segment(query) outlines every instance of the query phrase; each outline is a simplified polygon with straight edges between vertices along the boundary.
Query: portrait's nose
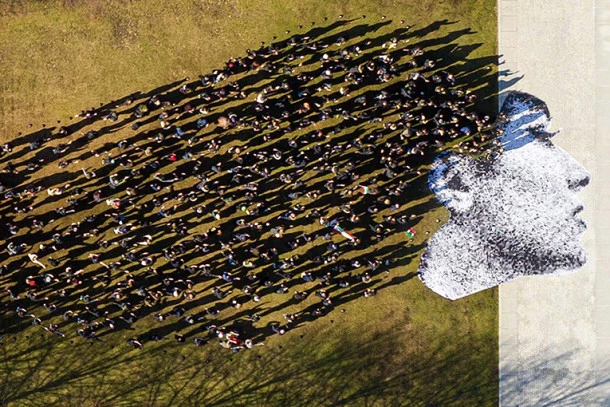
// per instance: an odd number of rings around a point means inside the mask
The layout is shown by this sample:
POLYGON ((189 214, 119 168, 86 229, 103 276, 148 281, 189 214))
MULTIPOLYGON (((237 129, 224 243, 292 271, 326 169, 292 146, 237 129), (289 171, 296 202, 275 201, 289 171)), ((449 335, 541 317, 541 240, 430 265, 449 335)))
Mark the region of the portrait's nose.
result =
POLYGON ((590 173, 570 155, 566 152, 566 173, 568 185, 568 188, 575 192, 577 192, 588 185, 590 181, 590 173))
POLYGON ((587 172, 587 175, 579 179, 575 179, 569 184, 569 188, 575 191, 578 191, 588 185, 590 181, 590 177, 587 172))

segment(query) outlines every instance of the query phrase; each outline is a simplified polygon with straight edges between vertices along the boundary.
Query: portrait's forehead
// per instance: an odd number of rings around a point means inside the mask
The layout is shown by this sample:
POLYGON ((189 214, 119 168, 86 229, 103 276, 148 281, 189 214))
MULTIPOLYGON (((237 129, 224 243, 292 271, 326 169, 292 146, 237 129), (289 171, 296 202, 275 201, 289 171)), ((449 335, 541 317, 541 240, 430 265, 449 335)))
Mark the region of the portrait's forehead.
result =
POLYGON ((512 92, 505 100, 502 106, 501 113, 503 120, 498 126, 502 131, 502 135, 499 139, 504 150, 511 150, 522 147, 538 138, 549 138, 548 128, 550 127, 550 115, 547 105, 541 100, 529 94, 521 92, 512 92))
POLYGON ((501 112, 507 115, 521 115, 530 112, 537 112, 545 114, 550 119, 550 114, 546 103, 540 99, 528 93, 513 91, 505 99, 502 106, 501 112))

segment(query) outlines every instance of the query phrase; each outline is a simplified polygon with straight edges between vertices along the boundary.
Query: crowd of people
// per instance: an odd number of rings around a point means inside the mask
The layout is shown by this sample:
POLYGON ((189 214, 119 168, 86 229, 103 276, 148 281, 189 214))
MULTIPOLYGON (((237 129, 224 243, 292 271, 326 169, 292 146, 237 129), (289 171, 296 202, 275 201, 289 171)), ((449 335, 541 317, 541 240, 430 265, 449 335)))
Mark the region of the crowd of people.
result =
POLYGON ((0 273, 6 292, 1 304, 6 334, 33 324, 53 336, 70 337, 74 332, 85 341, 104 342, 108 333, 134 327, 142 318, 154 318, 158 328, 130 337, 126 343, 140 350, 147 342, 168 339, 200 346, 212 341, 235 352, 263 344, 266 335, 282 335, 307 320, 320 318, 350 298, 376 296, 378 277, 389 271, 398 251, 375 252, 387 237, 399 233, 404 239, 403 252, 418 232, 418 215, 408 203, 427 194, 425 168, 431 157, 448 147, 477 154, 493 133, 491 118, 474 110, 475 98, 453 75, 446 59, 433 59, 403 22, 386 37, 349 36, 345 20, 335 24, 339 33, 324 35, 294 35, 227 61, 224 67, 144 97, 132 95, 116 103, 81 111, 70 124, 25 135, 2 146, 2 216, 5 227, 0 273), (264 326, 265 317, 289 307, 300 309, 264 326))

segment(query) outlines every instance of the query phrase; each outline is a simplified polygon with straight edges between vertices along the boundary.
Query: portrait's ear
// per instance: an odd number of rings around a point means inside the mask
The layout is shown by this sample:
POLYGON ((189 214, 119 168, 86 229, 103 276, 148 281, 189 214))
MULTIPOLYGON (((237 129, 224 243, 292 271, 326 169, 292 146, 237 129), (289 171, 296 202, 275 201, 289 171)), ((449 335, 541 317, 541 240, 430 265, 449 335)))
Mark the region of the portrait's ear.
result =
POLYGON ((476 176, 476 162, 472 158, 462 154, 452 153, 445 153, 438 156, 433 163, 430 171, 428 184, 431 191, 435 193, 437 199, 447 207, 451 213, 459 214, 467 211, 472 207, 473 201, 473 193, 472 189, 476 176))

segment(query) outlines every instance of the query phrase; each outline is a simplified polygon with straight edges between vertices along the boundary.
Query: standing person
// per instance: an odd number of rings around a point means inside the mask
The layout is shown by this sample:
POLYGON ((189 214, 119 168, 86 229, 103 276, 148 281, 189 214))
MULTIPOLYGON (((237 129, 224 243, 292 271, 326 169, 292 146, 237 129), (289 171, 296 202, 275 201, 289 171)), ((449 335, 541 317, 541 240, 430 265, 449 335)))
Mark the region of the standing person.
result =
POLYGON ((38 256, 36 254, 30 253, 29 252, 28 256, 30 260, 31 261, 36 264, 40 266, 44 269, 46 269, 46 266, 38 260, 38 256))

